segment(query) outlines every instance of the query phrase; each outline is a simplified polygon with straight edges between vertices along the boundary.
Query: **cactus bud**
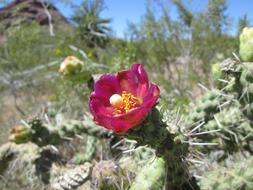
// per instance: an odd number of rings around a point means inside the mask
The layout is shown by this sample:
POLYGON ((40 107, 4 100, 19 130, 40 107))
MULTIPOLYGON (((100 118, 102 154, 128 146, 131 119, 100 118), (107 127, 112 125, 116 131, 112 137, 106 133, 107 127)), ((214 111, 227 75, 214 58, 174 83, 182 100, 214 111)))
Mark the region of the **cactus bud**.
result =
POLYGON ((66 76, 69 76, 77 73, 80 72, 84 64, 82 61, 77 58, 73 56, 70 56, 66 57, 64 61, 61 63, 60 67, 59 72, 66 76))
POLYGON ((240 35, 240 43, 239 52, 240 56, 243 61, 248 62, 253 61, 253 28, 245 27, 240 35))
POLYGON ((13 128, 12 128, 10 133, 11 133, 9 137, 9 140, 18 144, 22 143, 26 143, 27 142, 31 139, 32 133, 31 129, 28 128, 22 125, 17 125, 13 128))

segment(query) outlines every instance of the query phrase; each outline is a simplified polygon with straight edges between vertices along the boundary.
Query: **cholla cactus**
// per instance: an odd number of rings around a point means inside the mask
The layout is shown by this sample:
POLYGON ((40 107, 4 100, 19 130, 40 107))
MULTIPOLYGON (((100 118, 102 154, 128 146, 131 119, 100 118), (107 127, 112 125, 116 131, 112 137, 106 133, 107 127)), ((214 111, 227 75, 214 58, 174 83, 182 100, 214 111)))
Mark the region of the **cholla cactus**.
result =
POLYGON ((232 108, 225 109, 214 115, 214 119, 210 121, 203 125, 201 131, 205 132, 214 131, 207 135, 201 135, 197 138, 203 141, 207 142, 217 143, 217 146, 211 147, 216 150, 220 149, 229 152, 235 152, 242 148, 247 149, 245 150, 250 150, 250 145, 249 147, 250 140, 253 136, 253 130, 247 117, 244 116, 241 110, 237 107, 230 107, 232 108))
POLYGON ((166 175, 165 172, 164 168, 166 167, 166 162, 161 158, 157 158, 153 160, 152 163, 148 164, 141 169, 138 173, 136 177, 129 190, 158 190, 162 189, 165 180, 164 180, 166 175))
POLYGON ((120 186, 120 185, 125 183, 123 182, 127 180, 127 179, 123 174, 121 169, 117 163, 113 161, 109 160, 105 161, 101 161, 96 164, 93 169, 92 174, 93 181, 93 185, 95 189, 104 189, 117 190, 120 186))
POLYGON ((194 131, 192 138, 199 142, 207 142, 216 146, 208 146, 202 151, 207 152, 219 149, 225 152, 224 159, 228 153, 235 152, 242 148, 252 152, 251 144, 253 140, 253 129, 251 124, 252 114, 252 108, 253 94, 251 89, 251 85, 253 88, 253 70, 252 63, 241 63, 235 60, 228 59, 220 64, 219 68, 222 73, 219 76, 224 85, 218 89, 212 90, 208 92, 197 101, 196 105, 192 107, 188 117, 188 124, 194 131))
POLYGON ((32 134, 32 130, 29 128, 23 125, 17 125, 13 128, 12 128, 10 133, 9 140, 18 144, 21 143, 25 143, 31 140, 32 134))
POLYGON ((67 189, 70 190, 75 189, 80 186, 84 185, 86 187, 83 189, 89 189, 87 184, 85 184, 84 183, 90 180, 92 169, 92 165, 89 163, 87 162, 82 165, 80 165, 70 168, 61 168, 57 170, 60 170, 56 172, 52 172, 55 176, 51 177, 53 178, 51 181, 51 187, 52 187, 57 190, 63 190, 67 189))
POLYGON ((42 148, 37 145, 33 143, 29 142, 29 143, 18 144, 14 143, 6 143, 0 147, 0 174, 6 181, 0 181, 0 189, 5 189, 5 187, 9 187, 9 189, 17 189, 22 188, 27 189, 31 188, 38 189, 44 185, 49 183, 51 169, 55 163, 61 164, 61 160, 59 155, 55 148, 51 146, 46 146, 42 148))
POLYGON ((240 35, 240 55, 243 61, 253 61, 253 28, 245 27, 240 35))
POLYGON ((223 167, 219 165, 215 167, 210 171, 206 173, 202 177, 200 181, 200 185, 201 189, 206 190, 226 190, 224 189, 239 190, 243 189, 245 190, 249 190, 253 189, 253 171, 252 167, 253 163, 253 158, 252 156, 248 158, 247 159, 243 158, 240 159, 231 166, 223 167))
MULTIPOLYGON (((148 77, 146 72, 141 64, 133 64, 130 69, 119 72, 117 75, 109 74, 102 75, 100 79, 95 84, 95 88, 91 95, 89 104, 91 112, 94 117, 94 121, 105 128, 112 130, 117 135, 133 140, 137 142, 136 146, 148 146, 154 149, 157 157, 164 160, 165 164, 165 168, 159 168, 167 174, 165 180, 169 182, 166 184, 166 190, 176 190, 182 189, 184 185, 189 183, 190 177, 185 159, 187 157, 189 145, 187 136, 183 130, 184 125, 175 127, 167 124, 163 119, 163 116, 160 111, 155 108, 155 106, 160 95, 159 87, 153 83, 149 84, 148 77)), ((145 176, 145 171, 144 169, 140 175, 145 176)), ((176 118, 171 119, 176 121, 176 118)), ((141 186, 136 184, 136 187, 141 186)), ((153 187, 151 184, 149 188, 153 187)), ((144 183, 149 183, 145 181, 144 183)))
MULTIPOLYGON (((114 131, 116 137, 125 137, 136 142, 135 146, 150 146, 155 154, 155 159, 140 170, 136 163, 136 171, 130 173, 116 161, 111 159, 95 162, 89 169, 93 175, 84 174, 79 170, 84 162, 93 160, 96 150, 97 138, 107 138, 111 136, 112 132, 105 132, 102 128, 98 128, 91 120, 66 122, 56 127, 51 124, 44 124, 37 118, 28 123, 28 128, 17 127, 13 129, 11 138, 14 142, 25 143, 29 141, 33 142, 36 148, 36 157, 34 163, 39 171, 47 171, 36 175, 45 183, 51 183, 57 189, 72 189, 90 184, 83 189, 104 189, 108 190, 125 189, 136 190, 157 189, 176 190, 197 188, 190 172, 188 158, 193 155, 192 145, 206 145, 207 148, 195 148, 209 154, 218 149, 224 151, 224 158, 229 154, 241 150, 253 152, 251 145, 253 141, 252 117, 253 99, 253 68, 250 63, 241 63, 228 59, 215 69, 217 81, 220 76, 222 85, 215 89, 209 91, 190 107, 191 111, 185 121, 180 123, 178 117, 171 112, 162 112, 160 108, 155 108, 159 95, 159 88, 155 85, 149 85, 145 71, 141 65, 135 64, 131 70, 119 72, 117 77, 113 75, 102 76, 96 84, 95 92, 92 93, 90 106, 96 122, 101 125, 114 131), (74 163, 80 165, 70 169, 65 168, 62 173, 55 170, 49 171, 42 167, 48 152, 52 155, 48 148, 48 144, 59 144, 65 140, 83 134, 88 135, 87 139, 86 150, 83 154, 79 154, 74 157, 74 163), (117 90, 120 84, 124 90, 130 89, 132 93, 123 91, 120 95, 117 90), (132 74, 138 78, 140 84, 135 84, 137 78, 131 79, 132 74), (144 101, 136 95, 134 90, 138 91, 139 95, 144 101), (127 85, 126 80, 133 82, 127 85), (111 110, 106 106, 112 105, 111 110), (104 107, 101 107, 102 102, 104 107), (134 109, 132 114, 131 109, 134 109)), ((204 189, 216 188, 220 189, 229 188, 235 189, 241 187, 240 184, 250 189, 248 182, 232 178, 219 180, 221 173, 225 175, 223 171, 214 171, 203 175, 208 177, 207 181, 199 182, 204 189), (212 177, 217 182, 211 182, 212 177)), ((236 164, 232 172, 237 177, 241 174, 236 164)), ((55 159, 49 162, 54 167, 55 159)), ((248 174, 245 179, 252 180, 248 174)), ((250 160, 245 163, 251 164, 250 160)))
POLYGON ((87 136, 87 138, 85 146, 85 150, 86 151, 75 154, 74 159, 73 157, 73 162, 76 164, 83 164, 84 162, 91 161, 95 155, 97 150, 97 139, 93 136, 87 136))
POLYGON ((29 124, 31 131, 32 129, 32 136, 31 141, 40 146, 43 146, 51 144, 59 144, 61 141, 62 140, 56 128, 50 128, 45 126, 40 119, 36 118, 29 121, 28 126, 29 124))
POLYGON ((219 112, 220 108, 219 107, 225 102, 226 98, 223 96, 222 95, 220 91, 216 89, 215 89, 208 92, 200 98, 199 99, 196 103, 195 105, 191 105, 191 112, 189 115, 189 117, 188 122, 192 124, 192 123, 203 122, 207 122, 212 119, 213 119, 213 115, 218 112, 219 112))
POLYGON ((85 117, 85 120, 82 121, 78 120, 74 120, 66 121, 56 125, 48 123, 43 123, 41 119, 37 118, 32 119, 25 125, 18 125, 13 128, 10 135, 9 140, 18 144, 21 143, 32 142, 40 146, 50 145, 57 145, 68 139, 77 136, 84 135, 89 135, 91 141, 95 139, 91 137, 102 138, 110 138, 110 134, 106 131, 97 126, 93 123, 89 117, 85 117))

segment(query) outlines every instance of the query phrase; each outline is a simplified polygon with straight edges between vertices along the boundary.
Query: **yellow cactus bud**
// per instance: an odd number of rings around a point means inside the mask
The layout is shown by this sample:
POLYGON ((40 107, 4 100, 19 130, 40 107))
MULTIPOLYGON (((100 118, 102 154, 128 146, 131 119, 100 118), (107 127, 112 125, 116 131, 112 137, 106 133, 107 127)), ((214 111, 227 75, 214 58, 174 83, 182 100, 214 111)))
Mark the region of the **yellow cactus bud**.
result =
POLYGON ((240 44, 239 51, 240 57, 241 57, 243 61, 248 62, 252 62, 253 60, 253 28, 245 27, 240 35, 240 44))
POLYGON ((64 61, 61 63, 59 71, 61 73, 64 75, 69 75, 74 74, 81 70, 84 64, 82 61, 77 58, 73 56, 70 56, 66 57, 64 61))

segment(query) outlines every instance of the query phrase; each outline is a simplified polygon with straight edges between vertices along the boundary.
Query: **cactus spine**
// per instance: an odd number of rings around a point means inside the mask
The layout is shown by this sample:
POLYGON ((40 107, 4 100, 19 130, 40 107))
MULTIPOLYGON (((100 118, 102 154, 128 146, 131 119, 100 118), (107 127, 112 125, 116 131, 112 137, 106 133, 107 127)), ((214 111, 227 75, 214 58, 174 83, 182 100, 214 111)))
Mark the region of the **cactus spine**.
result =
POLYGON ((200 183, 201 189, 206 190, 222 190, 226 189, 241 190, 241 189, 245 190, 249 190, 253 189, 253 171, 252 167, 253 163, 253 158, 252 156, 246 159, 241 159, 236 162, 231 166, 224 167, 220 166, 217 166, 210 171, 205 174, 204 175, 200 181, 200 183))

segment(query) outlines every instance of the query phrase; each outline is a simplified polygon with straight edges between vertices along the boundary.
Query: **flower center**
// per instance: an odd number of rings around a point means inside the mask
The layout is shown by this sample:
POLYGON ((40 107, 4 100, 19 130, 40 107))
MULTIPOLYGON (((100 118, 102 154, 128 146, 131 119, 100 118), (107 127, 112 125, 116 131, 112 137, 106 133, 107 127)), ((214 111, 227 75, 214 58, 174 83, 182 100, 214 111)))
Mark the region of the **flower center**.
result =
POLYGON ((141 103, 141 99, 138 98, 133 95, 129 92, 123 91, 121 95, 117 94, 113 94, 110 98, 110 103, 115 109, 115 114, 127 113, 128 112, 133 108, 134 108, 140 105, 141 103))

